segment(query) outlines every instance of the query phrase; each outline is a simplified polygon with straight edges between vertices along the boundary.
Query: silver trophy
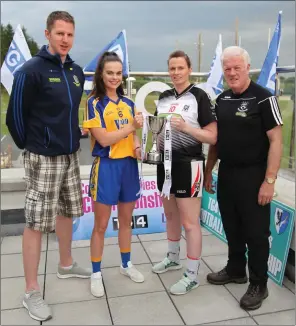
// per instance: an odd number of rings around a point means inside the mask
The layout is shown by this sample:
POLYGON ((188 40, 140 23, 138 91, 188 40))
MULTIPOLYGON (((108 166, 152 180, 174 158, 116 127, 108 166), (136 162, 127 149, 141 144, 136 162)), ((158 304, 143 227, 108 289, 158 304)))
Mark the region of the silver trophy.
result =
POLYGON ((152 140, 153 144, 151 149, 147 154, 146 152, 145 157, 143 161, 144 163, 153 164, 161 164, 162 162, 162 153, 157 150, 157 138, 158 136, 161 132, 165 123, 166 119, 165 117, 149 116, 147 117, 148 121, 148 125, 150 130, 152 134, 152 140))

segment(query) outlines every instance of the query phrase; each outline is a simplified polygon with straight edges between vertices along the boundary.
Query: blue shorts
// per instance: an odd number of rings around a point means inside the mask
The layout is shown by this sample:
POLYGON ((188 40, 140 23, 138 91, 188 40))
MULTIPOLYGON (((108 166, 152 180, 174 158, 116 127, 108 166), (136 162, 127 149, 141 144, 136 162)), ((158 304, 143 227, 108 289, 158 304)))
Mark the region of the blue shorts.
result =
POLYGON ((96 157, 93 163, 90 176, 89 191, 89 196, 92 197, 93 201, 99 202, 108 205, 115 205, 119 202, 132 202, 137 200, 140 196, 140 187, 138 167, 137 160, 130 157, 119 159, 112 159, 104 157, 105 158, 96 157))

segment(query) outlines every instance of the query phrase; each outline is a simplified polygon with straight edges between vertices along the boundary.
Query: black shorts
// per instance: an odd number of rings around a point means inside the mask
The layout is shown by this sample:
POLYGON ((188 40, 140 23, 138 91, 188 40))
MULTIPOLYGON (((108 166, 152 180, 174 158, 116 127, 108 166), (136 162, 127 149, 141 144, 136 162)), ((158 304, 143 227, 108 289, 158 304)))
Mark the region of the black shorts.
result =
MULTIPOLYGON (((203 188, 204 176, 204 161, 193 161, 191 162, 172 162, 172 172, 171 170, 172 185, 170 191, 170 193, 175 195, 175 197, 180 198, 197 197, 201 197, 203 188)), ((164 179, 164 166, 164 164, 157 165, 157 181, 158 189, 161 193, 163 187, 164 179)))

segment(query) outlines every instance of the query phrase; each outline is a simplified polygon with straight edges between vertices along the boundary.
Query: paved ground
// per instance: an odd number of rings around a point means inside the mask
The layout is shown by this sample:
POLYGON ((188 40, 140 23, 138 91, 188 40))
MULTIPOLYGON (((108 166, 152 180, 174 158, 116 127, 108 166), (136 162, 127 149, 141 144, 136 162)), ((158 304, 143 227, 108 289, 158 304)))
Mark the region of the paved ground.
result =
MULTIPOLYGON (((207 231, 203 229, 203 256, 199 278, 201 284, 199 288, 184 296, 171 296, 168 291, 168 287, 180 277, 180 271, 169 272, 161 275, 151 273, 152 264, 161 260, 166 249, 166 235, 162 233, 149 235, 133 236, 132 251, 132 261, 142 271, 146 278, 145 282, 137 285, 119 273, 120 256, 116 238, 105 239, 105 248, 102 266, 106 296, 100 299, 94 298, 89 292, 89 280, 81 280, 75 279, 59 280, 55 275, 58 259, 57 243, 54 235, 44 236, 39 273, 39 281, 43 288, 44 297, 53 308, 54 318, 42 324, 47 325, 136 325, 194 325, 206 323, 220 325, 295 325, 295 285, 285 278, 285 286, 281 288, 270 281, 269 286, 270 295, 259 310, 248 312, 241 310, 238 303, 240 298, 246 289, 247 285, 214 286, 207 283, 206 274, 211 271, 216 271, 226 263, 227 246, 207 231)), ((22 236, 2 237, 1 254, 1 325, 40 325, 30 318, 21 303, 24 287, 24 278, 21 251, 22 236)), ((89 256, 89 241, 75 241, 73 245, 73 256, 79 264, 90 267, 89 256)), ((185 239, 181 240, 181 257, 185 262, 185 239)))

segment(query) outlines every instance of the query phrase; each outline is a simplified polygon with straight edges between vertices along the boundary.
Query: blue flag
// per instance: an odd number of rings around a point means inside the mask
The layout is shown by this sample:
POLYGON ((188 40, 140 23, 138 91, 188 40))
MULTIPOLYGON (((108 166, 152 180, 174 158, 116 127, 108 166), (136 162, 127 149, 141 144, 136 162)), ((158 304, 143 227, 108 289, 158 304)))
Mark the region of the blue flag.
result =
MULTIPOLYGON (((99 59, 103 53, 107 51, 111 52, 112 51, 117 53, 123 63, 123 76, 128 77, 129 75, 129 70, 128 55, 126 37, 126 32, 127 31, 123 30, 117 35, 118 36, 114 39, 100 51, 92 61, 83 68, 84 72, 95 72, 99 59)), ((92 86, 93 76, 86 76, 86 79, 84 89, 88 94, 90 90, 92 90, 92 86)))
POLYGON ((281 29, 281 19, 282 11, 280 11, 278 17, 278 21, 271 41, 269 47, 262 69, 258 78, 257 83, 262 86, 269 90, 275 96, 275 88, 276 70, 278 62, 279 52, 280 47, 281 29))

